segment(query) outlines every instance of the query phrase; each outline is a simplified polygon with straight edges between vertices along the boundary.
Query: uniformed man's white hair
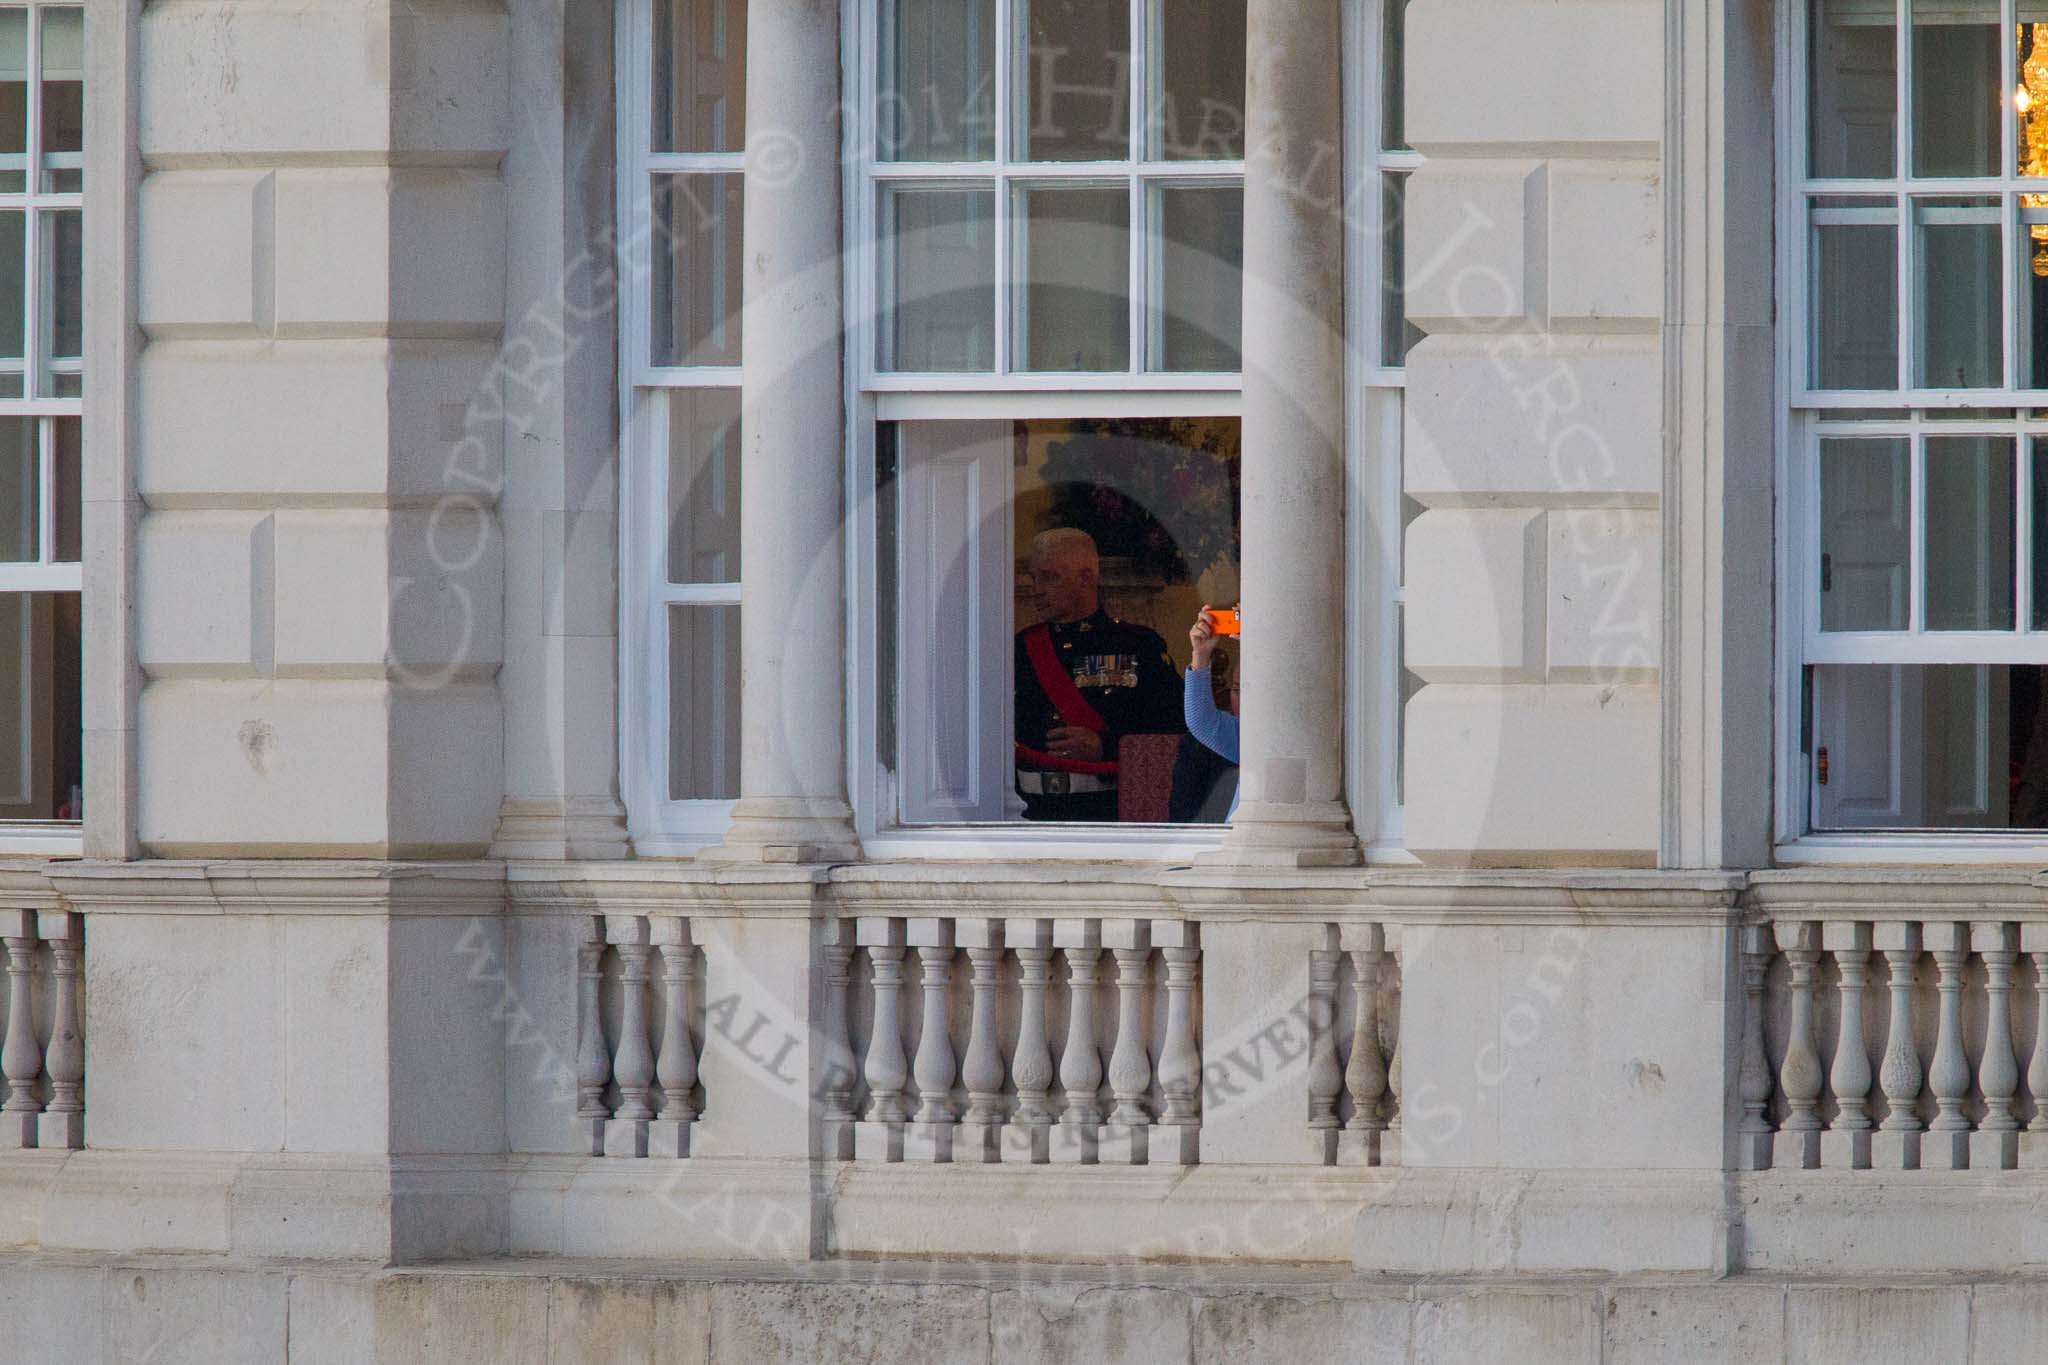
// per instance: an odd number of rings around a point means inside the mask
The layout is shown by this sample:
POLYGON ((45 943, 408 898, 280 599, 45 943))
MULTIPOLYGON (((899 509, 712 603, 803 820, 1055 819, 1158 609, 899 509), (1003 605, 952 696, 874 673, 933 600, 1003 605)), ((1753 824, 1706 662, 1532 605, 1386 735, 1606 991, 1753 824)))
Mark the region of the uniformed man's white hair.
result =
POLYGON ((1044 531, 1034 537, 1031 546, 1031 556, 1034 560, 1041 559, 1055 560, 1073 555, 1081 556, 1087 566, 1099 569, 1099 553, 1095 542, 1086 532, 1076 528, 1064 527, 1044 531))

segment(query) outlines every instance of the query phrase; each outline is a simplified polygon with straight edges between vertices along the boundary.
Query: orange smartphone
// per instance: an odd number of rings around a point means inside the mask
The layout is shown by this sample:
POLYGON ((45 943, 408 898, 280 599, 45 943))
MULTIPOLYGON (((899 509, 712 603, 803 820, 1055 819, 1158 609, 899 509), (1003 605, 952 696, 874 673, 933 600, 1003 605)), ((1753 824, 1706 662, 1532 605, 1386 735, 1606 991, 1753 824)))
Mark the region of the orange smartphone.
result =
POLYGON ((1217 636, 1237 637, 1241 635, 1241 619, 1240 610, 1236 608, 1207 610, 1202 614, 1217 636))

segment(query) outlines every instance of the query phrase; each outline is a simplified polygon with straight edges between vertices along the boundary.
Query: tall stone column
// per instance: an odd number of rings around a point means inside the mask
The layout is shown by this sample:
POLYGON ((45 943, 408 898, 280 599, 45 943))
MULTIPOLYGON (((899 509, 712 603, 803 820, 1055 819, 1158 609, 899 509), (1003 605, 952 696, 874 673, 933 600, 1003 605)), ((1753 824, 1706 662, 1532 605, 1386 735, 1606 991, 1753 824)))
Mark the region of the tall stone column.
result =
POLYGON ((741 861, 832 861, 858 856, 845 780, 842 337, 838 0, 752 0, 749 7, 742 433, 746 491, 742 507, 742 788, 727 841, 709 856, 741 861))
POLYGON ((1350 865, 1361 859, 1343 799, 1343 642, 1344 225, 1341 184, 1340 0, 1250 0, 1248 43, 1248 135, 1244 217, 1242 593, 1246 618, 1243 674, 1241 803, 1220 859, 1239 864, 1350 865))

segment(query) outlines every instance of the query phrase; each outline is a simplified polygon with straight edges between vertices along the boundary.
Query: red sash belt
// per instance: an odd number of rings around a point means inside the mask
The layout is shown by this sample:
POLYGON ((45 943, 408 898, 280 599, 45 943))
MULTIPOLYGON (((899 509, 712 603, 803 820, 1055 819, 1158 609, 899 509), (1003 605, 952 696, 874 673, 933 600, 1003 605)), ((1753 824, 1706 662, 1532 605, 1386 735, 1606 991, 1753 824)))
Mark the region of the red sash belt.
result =
MULTIPOLYGON (((1059 659, 1049 626, 1040 623, 1022 633, 1026 652, 1039 685, 1068 726, 1090 730, 1106 737, 1110 726, 1082 694, 1059 659)), ((1015 746, 1018 764, 1024 768, 1067 772, 1102 777, 1115 777, 1120 769, 1116 761, 1086 761, 1056 756, 1017 742, 1015 746)))

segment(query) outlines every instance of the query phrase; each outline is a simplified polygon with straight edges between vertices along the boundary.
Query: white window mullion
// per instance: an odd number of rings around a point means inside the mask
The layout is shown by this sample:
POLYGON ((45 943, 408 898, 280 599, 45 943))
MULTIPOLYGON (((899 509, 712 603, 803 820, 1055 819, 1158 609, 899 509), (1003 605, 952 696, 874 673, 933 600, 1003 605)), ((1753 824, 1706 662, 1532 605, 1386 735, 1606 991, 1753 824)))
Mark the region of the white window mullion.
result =
POLYGON ((38 562, 46 566, 57 561, 58 494, 55 464, 54 420, 46 417, 37 419, 38 485, 38 562))
MULTIPOLYGON (((1896 45, 1897 125, 1895 140, 1895 170, 1899 187, 1896 261, 1897 265, 1898 386, 1903 389, 1915 383, 1918 372, 1912 285, 1915 275, 1911 267, 1916 253, 1917 234, 1914 230, 1913 200, 1902 192, 1912 173, 1912 56, 1911 11, 1912 0, 1896 0, 1899 39, 1896 45)), ((1807 82, 1802 79, 1798 89, 1808 89, 1807 82)))
POLYGON ((1144 195, 1144 181, 1137 171, 1153 159, 1149 51, 1152 38, 1148 0, 1128 0, 1127 29, 1129 40, 1126 75, 1129 91, 1127 119, 1130 174, 1126 183, 1127 195, 1127 373, 1142 373, 1150 364, 1144 326, 1147 297, 1144 288, 1150 226, 1144 195))
POLYGON ((2015 493, 2015 536, 2014 555, 2016 630, 2023 635, 2031 635, 2033 628, 2032 581, 2033 547, 2032 525, 2033 521, 2032 490, 2033 440, 2016 427, 2013 439, 2016 443, 2014 463, 2015 493))
MULTIPOLYGON (((1925 631, 1925 612, 1924 591, 1926 544, 1926 497, 1925 478, 1926 442, 1916 415, 1909 447, 1908 593, 1909 597, 1908 631, 1917 638, 1925 631)), ((1814 623, 1818 625, 1818 609, 1814 623)))

